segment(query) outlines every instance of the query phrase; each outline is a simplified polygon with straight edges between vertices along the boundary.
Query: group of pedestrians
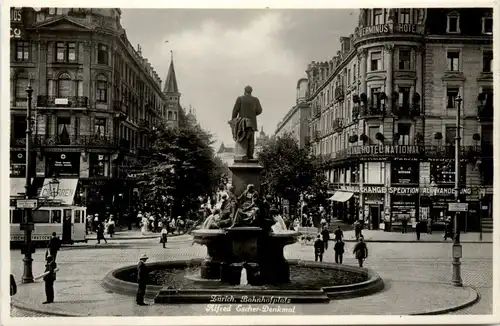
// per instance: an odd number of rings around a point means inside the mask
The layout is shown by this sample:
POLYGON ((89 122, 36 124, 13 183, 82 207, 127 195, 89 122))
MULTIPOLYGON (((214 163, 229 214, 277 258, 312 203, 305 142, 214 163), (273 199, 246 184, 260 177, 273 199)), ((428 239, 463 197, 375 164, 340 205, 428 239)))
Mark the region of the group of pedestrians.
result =
MULTIPOLYGON (((314 246, 315 261, 319 261, 322 262, 324 253, 328 250, 328 241, 330 240, 330 236, 329 231, 324 227, 320 234, 318 234, 314 246)), ((343 257, 345 250, 345 243, 343 240, 344 237, 343 232, 340 226, 338 226, 334 233, 334 239, 335 243, 334 247, 335 259, 335 263, 342 264, 343 262, 343 257)), ((356 240, 357 242, 353 249, 353 253, 358 261, 359 267, 363 267, 363 262, 368 256, 368 249, 366 245, 360 231, 359 234, 356 234, 356 240)))

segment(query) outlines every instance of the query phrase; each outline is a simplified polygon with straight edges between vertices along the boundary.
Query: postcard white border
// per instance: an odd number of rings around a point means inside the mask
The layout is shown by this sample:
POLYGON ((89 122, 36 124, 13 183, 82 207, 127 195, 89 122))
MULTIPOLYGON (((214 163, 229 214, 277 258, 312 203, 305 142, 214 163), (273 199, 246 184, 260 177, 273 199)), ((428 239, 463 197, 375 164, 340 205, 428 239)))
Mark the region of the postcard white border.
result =
MULTIPOLYGON (((500 292, 499 253, 500 218, 494 218, 493 249, 493 310, 493 315, 447 315, 425 316, 371 316, 366 315, 346 316, 333 315, 329 316, 305 315, 283 316, 231 316, 227 317, 211 316, 176 317, 78 317, 10 318, 9 274, 10 270, 9 229, 8 215, 9 195, 9 185, 8 181, 10 145, 9 141, 10 111, 10 92, 9 83, 10 75, 9 32, 10 16, 9 6, 20 7, 24 6, 37 7, 70 7, 75 1, 20 1, 6 0, 1 5, 1 67, 1 109, 0 147, 1 151, 0 168, 1 177, 0 188, 0 197, 1 263, 1 313, 3 325, 100 325, 190 325, 277 324, 299 325, 340 324, 460 324, 483 324, 500 322, 500 308, 498 297, 500 292)), ((336 2, 329 0, 304 1, 298 0, 279 1, 245 0, 211 0, 176 0, 166 1, 142 0, 139 7, 132 1, 105 1, 89 0, 83 3, 86 7, 154 8, 317 8, 334 8, 373 7, 373 1, 353 0, 346 2, 336 2)), ((494 7, 494 88, 498 91, 499 63, 498 49, 499 19, 498 3, 481 0, 472 1, 456 0, 423 0, 419 1, 409 0, 402 0, 397 3, 398 7, 494 7)), ((494 146, 495 165, 494 170, 494 193, 498 193, 500 169, 498 162, 500 158, 500 146, 494 146)), ((500 114, 494 114, 494 130, 495 142, 500 139, 500 114)), ((378 8, 396 6, 395 1, 381 0, 377 4, 378 8)), ((494 212, 499 212, 500 201, 494 196, 494 212)), ((495 107, 500 108, 499 92, 495 91, 495 107)))

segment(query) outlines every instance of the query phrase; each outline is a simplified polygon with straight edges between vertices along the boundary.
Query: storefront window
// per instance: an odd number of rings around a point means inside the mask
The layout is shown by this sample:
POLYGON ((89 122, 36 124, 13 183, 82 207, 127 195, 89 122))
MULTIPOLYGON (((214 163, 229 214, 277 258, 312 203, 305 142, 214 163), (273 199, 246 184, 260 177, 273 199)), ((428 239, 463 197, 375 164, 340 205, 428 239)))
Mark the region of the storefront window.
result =
POLYGON ((91 177, 102 177, 107 175, 106 170, 108 157, 106 155, 94 153, 90 153, 90 160, 89 164, 90 168, 89 175, 91 177))
POLYGON ((419 162, 398 162, 394 161, 392 164, 392 169, 391 182, 394 184, 414 184, 419 183, 419 162))
MULTIPOLYGON (((430 181, 437 183, 455 183, 455 160, 448 160, 440 162, 432 162, 430 165, 430 181)), ((460 183, 465 183, 466 177, 466 165, 462 163, 460 174, 460 183)))
POLYGON ((365 170, 363 183, 368 184, 384 184, 385 170, 385 164, 382 163, 384 162, 369 162, 365 163, 365 170))
POLYGON ((351 166, 351 183, 359 183, 359 169, 357 165, 353 165, 355 166, 351 166))
POLYGON ((80 153, 73 153, 56 153, 48 154, 47 159, 47 175, 50 176, 56 175, 59 176, 79 176, 80 170, 80 153))
POLYGON ((23 152, 11 152, 10 161, 10 177, 24 177, 26 173, 26 162, 25 153, 23 152))
POLYGON ((391 196, 391 201, 392 217, 393 221, 401 221, 404 219, 408 220, 409 223, 411 218, 416 218, 416 212, 418 196, 414 194, 408 195, 395 194, 391 196))

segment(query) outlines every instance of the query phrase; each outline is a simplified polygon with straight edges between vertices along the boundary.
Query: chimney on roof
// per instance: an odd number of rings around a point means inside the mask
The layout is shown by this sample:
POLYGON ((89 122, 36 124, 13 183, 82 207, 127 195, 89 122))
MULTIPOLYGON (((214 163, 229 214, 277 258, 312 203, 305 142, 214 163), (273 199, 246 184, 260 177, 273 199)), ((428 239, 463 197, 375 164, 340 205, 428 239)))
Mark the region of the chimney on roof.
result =
POLYGON ((141 57, 142 55, 142 50, 140 44, 138 44, 137 47, 137 52, 141 57))

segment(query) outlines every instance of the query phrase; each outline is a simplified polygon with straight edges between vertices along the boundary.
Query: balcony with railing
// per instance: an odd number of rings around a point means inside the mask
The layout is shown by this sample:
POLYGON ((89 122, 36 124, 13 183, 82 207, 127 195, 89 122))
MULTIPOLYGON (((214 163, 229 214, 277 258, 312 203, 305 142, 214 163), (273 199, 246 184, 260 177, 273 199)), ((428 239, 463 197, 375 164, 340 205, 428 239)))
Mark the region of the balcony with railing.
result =
POLYGON ((89 104, 88 97, 84 96, 75 96, 65 97, 42 95, 37 95, 37 107, 40 108, 88 108, 89 104))
POLYGON ((383 118, 385 114, 385 106, 382 105, 378 107, 361 107, 360 110, 360 117, 363 118, 383 118))
POLYGON ((87 147, 116 148, 118 145, 118 139, 114 137, 95 135, 72 135, 68 136, 52 135, 35 135, 33 138, 33 143, 34 147, 41 147, 64 146, 74 146, 87 147))

